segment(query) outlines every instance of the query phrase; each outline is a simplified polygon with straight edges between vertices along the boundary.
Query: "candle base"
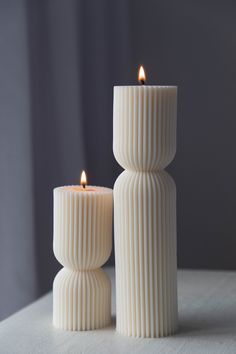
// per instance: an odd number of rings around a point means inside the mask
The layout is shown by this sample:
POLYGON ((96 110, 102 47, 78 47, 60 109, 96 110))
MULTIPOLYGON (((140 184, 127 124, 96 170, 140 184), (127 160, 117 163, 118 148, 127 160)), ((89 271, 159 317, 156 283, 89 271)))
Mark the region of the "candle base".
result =
POLYGON ((164 337, 175 333, 177 329, 177 270, 176 247, 176 191, 175 184, 172 178, 167 172, 163 171, 142 173, 143 172, 124 171, 117 179, 114 188, 114 198, 115 208, 114 212, 115 230, 116 281, 117 331, 124 335, 138 337, 164 337))
POLYGON ((93 270, 76 271, 65 268, 62 268, 54 279, 53 288, 53 323, 55 327, 66 330, 77 331, 93 330, 107 326, 111 320, 111 285, 110 280, 106 274, 101 268, 93 270))

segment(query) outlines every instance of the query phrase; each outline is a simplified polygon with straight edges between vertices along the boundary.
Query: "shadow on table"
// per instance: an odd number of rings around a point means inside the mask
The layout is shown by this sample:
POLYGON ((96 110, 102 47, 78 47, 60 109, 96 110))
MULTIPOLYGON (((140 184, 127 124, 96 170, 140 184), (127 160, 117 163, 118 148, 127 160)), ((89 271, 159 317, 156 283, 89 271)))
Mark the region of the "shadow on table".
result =
POLYGON ((229 313, 229 312, 222 313, 222 312, 218 313, 216 311, 213 319, 211 313, 211 318, 207 317, 207 313, 202 316, 190 315, 179 318, 179 329, 176 335, 180 337, 188 335, 188 337, 193 336, 193 337, 202 336, 200 337, 206 336, 210 337, 211 336, 218 336, 227 334, 234 337, 236 333, 236 312, 229 313))

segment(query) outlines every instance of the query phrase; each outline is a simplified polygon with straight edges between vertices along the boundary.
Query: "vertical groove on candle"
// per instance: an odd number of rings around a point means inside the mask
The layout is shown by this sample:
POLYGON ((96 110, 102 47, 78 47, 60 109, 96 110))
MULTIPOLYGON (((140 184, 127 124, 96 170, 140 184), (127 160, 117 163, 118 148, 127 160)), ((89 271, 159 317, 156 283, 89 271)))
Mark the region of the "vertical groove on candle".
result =
POLYGON ((114 188, 115 218, 115 233, 120 236, 115 238, 117 302, 117 329, 120 333, 133 336, 150 337, 162 337, 175 332, 177 321, 177 299, 175 291, 176 287, 176 226, 175 214, 176 194, 173 179, 164 171, 144 173, 125 171, 118 177, 114 188))

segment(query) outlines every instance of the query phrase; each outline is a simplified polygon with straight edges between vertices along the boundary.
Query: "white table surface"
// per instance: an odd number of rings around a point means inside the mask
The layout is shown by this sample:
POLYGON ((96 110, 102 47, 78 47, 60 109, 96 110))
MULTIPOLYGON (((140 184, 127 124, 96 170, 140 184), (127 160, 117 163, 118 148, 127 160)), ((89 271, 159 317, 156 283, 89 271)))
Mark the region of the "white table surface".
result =
MULTIPOLYGON (((52 325, 52 294, 50 293, 7 319, 0 323, 0 354, 12 354, 16 353, 29 354, 47 353, 54 354, 67 353, 65 354, 86 353, 106 354, 125 353, 163 353, 200 354, 211 353, 217 354, 229 353, 236 354, 236 272, 195 271, 181 270, 178 273, 179 317, 179 332, 174 336, 161 339, 138 339, 121 336, 115 330, 115 315, 111 325, 105 329, 86 332, 71 332, 55 329, 52 325)), ((113 294, 112 305, 113 315, 115 310, 114 269, 106 269, 113 282, 113 294)))

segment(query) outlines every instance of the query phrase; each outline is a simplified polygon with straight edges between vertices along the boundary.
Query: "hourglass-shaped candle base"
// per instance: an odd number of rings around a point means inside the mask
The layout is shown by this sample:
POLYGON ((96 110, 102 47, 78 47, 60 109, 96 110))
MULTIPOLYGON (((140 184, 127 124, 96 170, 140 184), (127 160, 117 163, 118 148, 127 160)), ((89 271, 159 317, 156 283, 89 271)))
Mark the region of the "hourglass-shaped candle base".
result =
POLYGON ((66 330, 72 330, 76 331, 91 330, 104 327, 110 323, 111 319, 111 283, 105 272, 101 269, 85 271, 75 271, 63 268, 57 275, 54 281, 53 288, 53 324, 57 327, 66 330))

